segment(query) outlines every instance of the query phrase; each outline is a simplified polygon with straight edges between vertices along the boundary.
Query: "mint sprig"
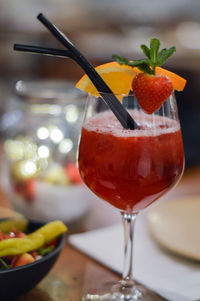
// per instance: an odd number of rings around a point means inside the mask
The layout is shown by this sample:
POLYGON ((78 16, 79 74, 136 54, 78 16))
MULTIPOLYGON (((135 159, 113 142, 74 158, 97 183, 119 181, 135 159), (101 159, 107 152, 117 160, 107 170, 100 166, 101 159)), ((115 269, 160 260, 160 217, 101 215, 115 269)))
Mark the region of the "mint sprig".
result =
POLYGON ((132 61, 114 54, 112 56, 115 61, 122 65, 127 65, 132 67, 136 67, 140 70, 145 73, 151 74, 155 74, 155 68, 164 64, 167 60, 176 50, 174 46, 168 49, 165 48, 159 51, 160 46, 160 42, 158 39, 154 38, 150 40, 150 48, 142 43, 141 48, 143 52, 147 58, 143 59, 137 60, 132 61))

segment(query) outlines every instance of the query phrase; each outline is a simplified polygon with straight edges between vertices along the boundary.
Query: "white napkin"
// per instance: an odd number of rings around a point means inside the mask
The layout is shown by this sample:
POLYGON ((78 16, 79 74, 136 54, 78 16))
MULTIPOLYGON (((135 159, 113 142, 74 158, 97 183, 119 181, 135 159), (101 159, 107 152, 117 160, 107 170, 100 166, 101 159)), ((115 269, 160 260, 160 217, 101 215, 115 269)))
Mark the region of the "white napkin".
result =
MULTIPOLYGON (((145 210, 137 217, 135 236, 134 259, 134 265, 133 270, 135 279, 152 289, 160 293, 170 300, 185 300, 184 297, 190 300, 196 300, 200 299, 200 264, 186 260, 170 254, 159 248, 152 238, 148 230, 146 223, 145 210), (176 295, 181 295, 183 299, 169 297, 165 292, 172 292, 176 295)), ((123 266, 123 229, 121 224, 108 227, 80 234, 75 234, 70 237, 70 243, 93 258, 121 274, 123 266)))

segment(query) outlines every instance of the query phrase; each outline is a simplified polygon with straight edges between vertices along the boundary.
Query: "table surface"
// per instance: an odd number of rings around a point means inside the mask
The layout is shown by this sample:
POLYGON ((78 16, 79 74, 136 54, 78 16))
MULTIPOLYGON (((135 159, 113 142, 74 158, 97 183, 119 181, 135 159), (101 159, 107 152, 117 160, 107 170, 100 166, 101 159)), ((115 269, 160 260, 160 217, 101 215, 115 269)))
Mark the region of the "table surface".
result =
MULTIPOLYGON (((58 260, 49 274, 39 285, 26 295, 16 300, 19 301, 80 301, 83 293, 88 289, 99 286, 103 282, 120 280, 120 276, 87 256, 74 248, 67 241, 58 260)), ((120 222, 120 214, 116 209, 99 200, 100 201, 95 201, 87 217, 81 222, 69 228, 69 233, 87 231, 110 225, 115 223, 120 222)), ((164 198, 168 199, 181 196, 200 194, 200 166, 186 171, 179 184, 170 192, 164 198)), ((0 190, 0 204, 2 205, 9 206, 9 202, 6 196, 0 190)), ((162 300, 159 298, 154 301, 162 300)))

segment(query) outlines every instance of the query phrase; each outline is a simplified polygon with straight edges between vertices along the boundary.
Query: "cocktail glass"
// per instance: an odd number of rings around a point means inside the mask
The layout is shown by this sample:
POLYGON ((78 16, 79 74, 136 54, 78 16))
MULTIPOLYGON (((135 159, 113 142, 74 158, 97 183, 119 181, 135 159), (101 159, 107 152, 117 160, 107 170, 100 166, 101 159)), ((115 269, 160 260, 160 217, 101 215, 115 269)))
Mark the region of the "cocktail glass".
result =
POLYGON ((176 102, 174 93, 172 93, 168 100, 164 102, 159 110, 150 115, 143 112, 140 108, 136 99, 130 95, 116 95, 132 116, 139 126, 139 129, 131 130, 124 129, 116 118, 101 98, 89 95, 87 100, 85 116, 80 141, 78 158, 80 175, 85 183, 95 194, 115 207, 121 212, 124 229, 124 266, 122 280, 111 286, 102 286, 103 288, 99 294, 87 294, 81 299, 85 301, 92 300, 118 300, 122 301, 145 300, 157 300, 155 294, 144 286, 138 285, 134 282, 132 273, 134 226, 137 215, 140 211, 169 191, 180 179, 184 169, 184 155, 181 131, 178 116, 176 102))

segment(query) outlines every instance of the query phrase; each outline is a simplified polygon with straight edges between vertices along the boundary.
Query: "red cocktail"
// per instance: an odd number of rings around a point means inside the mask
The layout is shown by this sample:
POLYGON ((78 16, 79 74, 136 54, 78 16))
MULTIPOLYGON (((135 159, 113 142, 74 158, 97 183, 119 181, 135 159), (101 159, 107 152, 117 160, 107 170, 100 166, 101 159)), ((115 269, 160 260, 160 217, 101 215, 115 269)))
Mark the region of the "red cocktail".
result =
POLYGON ((84 181, 87 185, 96 195, 110 203, 116 207, 126 212, 135 213, 147 206, 170 189, 177 181, 182 173, 184 161, 182 138, 179 123, 175 120, 171 120, 165 117, 156 116, 153 118, 137 111, 131 112, 137 122, 143 125, 141 130, 124 130, 111 111, 98 114, 86 121, 83 126, 80 146, 79 151, 79 167, 80 173, 84 181))

